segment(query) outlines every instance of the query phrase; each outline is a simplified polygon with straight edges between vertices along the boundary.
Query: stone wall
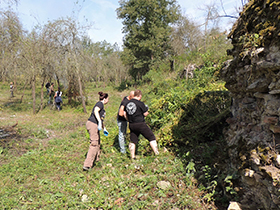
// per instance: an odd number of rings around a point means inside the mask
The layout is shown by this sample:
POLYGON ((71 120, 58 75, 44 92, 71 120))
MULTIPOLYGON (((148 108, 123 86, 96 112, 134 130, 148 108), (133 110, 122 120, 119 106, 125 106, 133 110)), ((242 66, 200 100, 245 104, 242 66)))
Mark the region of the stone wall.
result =
POLYGON ((221 75, 226 84, 226 88, 231 92, 232 100, 231 113, 232 111, 232 118, 227 119, 229 127, 225 132, 226 138, 229 148, 229 153, 231 165, 231 169, 237 171, 239 175, 239 179, 234 186, 241 196, 240 201, 242 205, 242 209, 265 209, 267 210, 280 209, 280 98, 280 0, 251 0, 244 9, 228 37, 232 40, 233 49, 228 50, 228 54, 232 54, 233 58, 221 71, 221 75))

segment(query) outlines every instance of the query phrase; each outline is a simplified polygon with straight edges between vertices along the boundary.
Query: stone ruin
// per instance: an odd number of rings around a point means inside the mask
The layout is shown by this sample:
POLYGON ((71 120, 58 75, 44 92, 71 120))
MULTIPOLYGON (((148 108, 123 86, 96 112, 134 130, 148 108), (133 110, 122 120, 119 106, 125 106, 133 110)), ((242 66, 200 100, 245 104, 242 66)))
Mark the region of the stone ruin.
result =
POLYGON ((280 98, 280 0, 250 0, 241 13, 239 18, 233 27, 228 37, 232 41, 233 49, 228 50, 228 54, 232 55, 233 59, 221 70, 221 77, 226 83, 226 88, 230 91, 232 99, 231 111, 232 117, 227 119, 229 126, 225 132, 226 140, 229 148, 230 164, 230 170, 238 173, 238 179, 234 182, 236 186, 232 186, 240 196, 237 200, 239 200, 242 209, 262 209, 269 210, 280 209, 280 98))

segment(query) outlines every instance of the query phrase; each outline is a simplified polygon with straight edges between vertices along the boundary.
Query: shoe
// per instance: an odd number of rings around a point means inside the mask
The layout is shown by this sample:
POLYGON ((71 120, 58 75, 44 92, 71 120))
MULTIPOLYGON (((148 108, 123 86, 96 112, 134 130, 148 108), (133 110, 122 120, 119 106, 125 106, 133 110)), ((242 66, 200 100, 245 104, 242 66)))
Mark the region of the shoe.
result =
POLYGON ((136 162, 137 161, 136 157, 132 158, 131 159, 132 162, 136 162))
POLYGON ((85 167, 84 165, 83 170, 84 171, 89 171, 90 169, 90 167, 85 167))

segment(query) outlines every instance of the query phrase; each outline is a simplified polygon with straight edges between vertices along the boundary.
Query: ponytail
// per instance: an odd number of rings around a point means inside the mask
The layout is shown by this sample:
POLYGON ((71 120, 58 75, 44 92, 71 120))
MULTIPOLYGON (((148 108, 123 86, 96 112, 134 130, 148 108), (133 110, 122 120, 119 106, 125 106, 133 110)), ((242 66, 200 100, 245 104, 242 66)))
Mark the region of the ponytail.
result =
POLYGON ((108 98, 108 93, 98 92, 99 96, 99 100, 102 101, 104 99, 108 98))

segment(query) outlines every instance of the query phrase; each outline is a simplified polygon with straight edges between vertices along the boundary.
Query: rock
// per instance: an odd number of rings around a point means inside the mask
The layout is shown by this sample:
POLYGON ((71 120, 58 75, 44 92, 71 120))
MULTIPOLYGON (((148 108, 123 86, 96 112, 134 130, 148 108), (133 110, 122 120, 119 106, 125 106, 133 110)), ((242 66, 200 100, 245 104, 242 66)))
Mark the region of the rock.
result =
POLYGON ((280 155, 277 155, 276 160, 278 165, 280 165, 280 155))
MULTIPOLYGON (((225 63, 225 66, 221 70, 221 78, 226 82, 225 86, 228 90, 232 98, 231 111, 231 118, 227 118, 228 128, 224 131, 226 140, 229 157, 228 161, 230 168, 240 172, 240 178, 236 183, 236 187, 242 188, 238 195, 244 209, 261 209, 265 210, 280 209, 280 193, 279 189, 280 177, 280 86, 280 44, 279 37, 280 31, 279 20, 274 17, 279 17, 279 0, 251 0, 244 8, 228 36, 232 42, 233 48, 227 51, 233 56, 232 62, 225 63), (257 12, 258 16, 254 16, 257 12)), ((240 209, 239 205, 231 203, 228 209, 233 210, 240 209)))
POLYGON ((251 177, 252 178, 255 172, 254 171, 249 169, 245 169, 245 171, 244 176, 251 177))
POLYGON ((256 164, 256 165, 260 165, 260 158, 256 152, 252 152, 251 154, 251 158, 252 162, 256 164))
POLYGON ((263 118, 263 122, 266 123, 276 125, 277 124, 279 120, 278 121, 278 117, 274 117, 266 116, 263 118))
POLYGON ((269 81, 268 83, 267 79, 263 78, 262 78, 260 79, 259 79, 255 81, 247 87, 248 92, 249 91, 258 92, 267 92, 268 88, 269 81))
POLYGON ((165 190, 171 187, 171 185, 169 181, 159 181, 157 184, 157 186, 161 189, 165 190))
POLYGON ((268 93, 270 94, 280 94, 280 90, 273 90, 268 93))
POLYGON ((266 172, 273 180, 277 180, 279 183, 280 179, 280 169, 277 168, 273 166, 269 165, 261 167, 260 168, 260 169, 266 172))
POLYGON ((277 134, 275 133, 280 133, 280 126, 275 125, 271 125, 269 129, 274 133, 277 134))
POLYGON ((233 202, 231 201, 227 210, 242 210, 240 204, 237 202, 233 202))
POLYGON ((88 200, 88 196, 87 195, 83 195, 81 200, 83 201, 81 202, 87 202, 88 200))

